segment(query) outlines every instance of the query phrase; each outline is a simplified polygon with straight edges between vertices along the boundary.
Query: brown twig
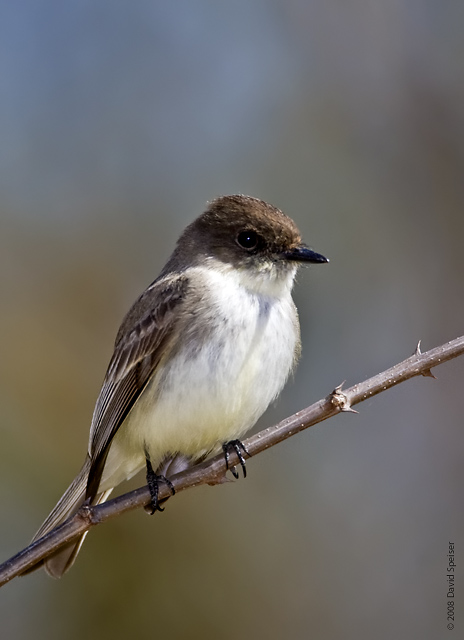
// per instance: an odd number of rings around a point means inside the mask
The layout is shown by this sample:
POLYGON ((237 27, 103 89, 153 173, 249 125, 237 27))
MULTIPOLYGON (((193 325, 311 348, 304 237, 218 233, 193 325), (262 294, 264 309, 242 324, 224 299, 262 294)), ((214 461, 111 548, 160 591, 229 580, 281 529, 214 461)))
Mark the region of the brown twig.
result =
MULTIPOLYGON (((250 457, 256 455, 301 431, 341 412, 355 412, 351 407, 406 380, 419 375, 432 376, 431 369, 464 353, 464 336, 421 354, 419 342, 413 355, 404 361, 373 377, 344 390, 341 384, 325 398, 285 419, 276 425, 268 428, 247 439, 244 443, 250 457)), ((0 586, 26 571, 61 547, 92 527, 131 510, 146 506, 150 500, 150 495, 147 487, 142 487, 97 506, 91 507, 83 507, 70 519, 8 560, 0 566, 0 586)), ((224 456, 220 454, 170 478, 177 492, 203 484, 217 484, 224 481, 226 470, 224 456)), ((171 494, 170 489, 163 484, 160 488, 159 499, 168 498, 171 494)), ((231 451, 230 456, 231 465, 239 463, 236 453, 231 451)))

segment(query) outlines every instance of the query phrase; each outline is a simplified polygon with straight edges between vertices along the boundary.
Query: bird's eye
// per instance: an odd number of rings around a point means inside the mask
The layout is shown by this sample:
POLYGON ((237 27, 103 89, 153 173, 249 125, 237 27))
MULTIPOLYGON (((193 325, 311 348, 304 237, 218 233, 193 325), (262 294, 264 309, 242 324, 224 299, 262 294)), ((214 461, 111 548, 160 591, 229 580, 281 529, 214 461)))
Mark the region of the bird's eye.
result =
POLYGON ((252 250, 256 248, 259 242, 260 237, 255 231, 251 230, 245 230, 240 232, 237 236, 236 241, 239 246, 243 248, 248 250, 252 250))

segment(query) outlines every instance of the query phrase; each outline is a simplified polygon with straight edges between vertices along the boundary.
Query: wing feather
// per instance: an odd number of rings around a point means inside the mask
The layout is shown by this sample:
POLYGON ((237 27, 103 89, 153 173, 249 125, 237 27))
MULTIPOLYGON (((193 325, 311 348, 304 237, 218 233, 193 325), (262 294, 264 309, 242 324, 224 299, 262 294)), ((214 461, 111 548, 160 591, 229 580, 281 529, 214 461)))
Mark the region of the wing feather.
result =
POLYGON ((111 441, 148 382, 172 340, 173 331, 179 319, 179 312, 189 284, 188 278, 183 275, 170 276, 157 281, 142 294, 124 319, 118 334, 115 347, 94 412, 90 433, 89 454, 91 462, 86 497, 93 499, 98 492, 98 488, 111 441))

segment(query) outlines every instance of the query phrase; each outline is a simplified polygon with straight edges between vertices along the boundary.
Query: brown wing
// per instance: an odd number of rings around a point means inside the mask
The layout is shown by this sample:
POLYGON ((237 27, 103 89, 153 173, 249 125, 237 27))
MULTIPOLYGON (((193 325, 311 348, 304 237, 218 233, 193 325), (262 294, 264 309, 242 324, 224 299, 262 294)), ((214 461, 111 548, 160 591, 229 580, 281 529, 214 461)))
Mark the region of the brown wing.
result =
POLYGON ((115 347, 95 409, 90 432, 89 453, 91 463, 86 494, 86 498, 93 499, 98 492, 98 488, 111 441, 153 374, 172 337, 173 330, 177 323, 180 309, 188 287, 188 278, 182 275, 174 277, 168 276, 156 282, 146 290, 130 310, 122 324, 117 337, 115 347))

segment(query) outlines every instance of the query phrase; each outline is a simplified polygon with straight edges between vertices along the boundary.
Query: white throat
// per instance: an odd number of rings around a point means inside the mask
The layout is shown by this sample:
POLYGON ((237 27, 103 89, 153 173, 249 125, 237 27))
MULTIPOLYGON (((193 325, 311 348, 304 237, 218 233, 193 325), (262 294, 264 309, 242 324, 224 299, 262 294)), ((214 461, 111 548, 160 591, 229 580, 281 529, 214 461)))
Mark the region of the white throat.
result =
POLYGON ((285 297, 290 296, 297 269, 297 264, 291 264, 283 266, 268 262, 262 264, 254 268, 241 267, 238 268, 228 264, 225 264, 213 258, 209 258, 205 267, 197 267, 203 274, 212 277, 214 273, 226 278, 230 283, 234 282, 245 289, 252 294, 276 298, 285 297))

